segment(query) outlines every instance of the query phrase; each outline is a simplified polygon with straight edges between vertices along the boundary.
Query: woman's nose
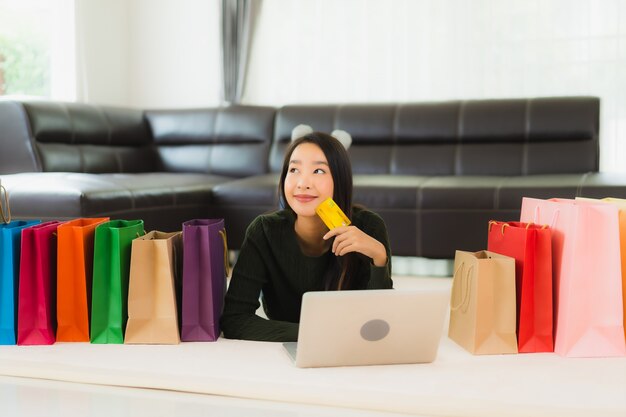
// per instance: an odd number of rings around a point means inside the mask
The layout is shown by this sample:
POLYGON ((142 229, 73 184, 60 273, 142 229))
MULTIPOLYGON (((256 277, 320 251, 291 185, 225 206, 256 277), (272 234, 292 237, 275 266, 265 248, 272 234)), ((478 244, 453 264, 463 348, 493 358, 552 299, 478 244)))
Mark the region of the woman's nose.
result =
POLYGON ((300 178, 297 185, 298 189, 309 189, 311 188, 310 181, 308 178, 303 176, 303 177, 300 178))

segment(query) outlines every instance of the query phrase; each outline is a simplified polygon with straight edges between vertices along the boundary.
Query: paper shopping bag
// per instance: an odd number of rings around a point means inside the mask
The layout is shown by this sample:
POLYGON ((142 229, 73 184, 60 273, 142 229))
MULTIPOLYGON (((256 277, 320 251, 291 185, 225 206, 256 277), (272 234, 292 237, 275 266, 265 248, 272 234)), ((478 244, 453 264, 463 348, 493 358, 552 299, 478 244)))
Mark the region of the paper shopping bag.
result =
POLYGON ((448 337, 473 354, 494 354, 517 353, 515 283, 515 262, 513 258, 487 251, 467 252, 457 250, 455 254, 454 271, 448 337))
POLYGON ((618 210, 615 205, 604 203, 577 202, 569 199, 553 199, 545 200, 524 198, 522 204, 521 221, 531 221, 542 224, 549 224, 552 231, 553 267, 556 318, 555 333, 555 352, 564 356, 585 357, 622 356, 626 354, 626 348, 624 339, 618 210))
POLYGON ((50 221, 22 229, 21 251, 18 294, 18 322, 17 345, 46 345, 55 343, 56 321, 56 299, 57 233, 57 227, 63 223, 56 221, 50 221))
POLYGON ((125 344, 180 344, 176 291, 176 282, 179 272, 178 260, 182 261, 182 232, 165 233, 156 231, 152 231, 145 235, 132 241, 132 247, 128 301, 128 319, 125 337, 125 344))
POLYGON ((17 313, 18 301, 17 303, 20 262, 21 242, 21 233, 23 229, 40 223, 40 220, 24 221, 19 220, 4 224, 0 224, 0 345, 16 345, 17 313))
POLYGON ((60 225, 57 230, 58 251, 57 258, 57 334, 56 340, 67 342, 86 342, 90 341, 89 332, 89 316, 91 305, 91 289, 93 269, 94 239, 96 226, 109 220, 108 218, 82 218, 73 220, 60 225))
POLYGON ((98 225, 95 230, 93 272, 92 295, 91 329, 90 338, 91 343, 123 343, 127 317, 128 282, 130 266, 131 244, 132 240, 145 234, 143 220, 114 220, 98 225))
POLYGON ((488 250, 497 253, 515 258, 517 309, 517 327, 518 349, 519 353, 538 352, 553 352, 553 309, 551 232, 546 226, 540 226, 529 223, 489 221, 488 250))
POLYGON ((620 254, 621 260, 622 282, 623 325, 625 330, 625 339, 626 337, 626 199, 609 198, 611 197, 602 199, 602 201, 608 202, 616 205, 618 209, 620 236, 620 254))
POLYGON ((228 273, 228 254, 225 229, 223 219, 197 219, 183 223, 183 284, 181 340, 186 341, 216 341, 220 334, 219 322, 222 313, 226 286, 226 277, 228 273))

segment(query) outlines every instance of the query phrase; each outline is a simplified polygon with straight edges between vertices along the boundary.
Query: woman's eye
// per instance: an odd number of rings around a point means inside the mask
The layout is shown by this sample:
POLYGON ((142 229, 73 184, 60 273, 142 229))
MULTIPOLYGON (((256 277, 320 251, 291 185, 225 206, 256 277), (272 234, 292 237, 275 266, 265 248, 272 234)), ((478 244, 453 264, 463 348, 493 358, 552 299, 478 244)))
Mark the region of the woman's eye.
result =
POLYGON ((289 171, 289 173, 294 173, 298 171, 298 169, 296 168, 290 168, 289 171))
POLYGON ((314 173, 319 174, 324 174, 325 172, 326 171, 320 168, 319 168, 315 170, 314 173))

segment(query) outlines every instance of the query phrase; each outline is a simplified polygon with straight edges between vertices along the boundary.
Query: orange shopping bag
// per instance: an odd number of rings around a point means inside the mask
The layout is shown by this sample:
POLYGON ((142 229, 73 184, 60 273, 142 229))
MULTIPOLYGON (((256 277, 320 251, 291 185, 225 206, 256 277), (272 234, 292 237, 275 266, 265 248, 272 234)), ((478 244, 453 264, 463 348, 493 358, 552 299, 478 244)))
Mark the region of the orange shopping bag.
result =
POLYGON ((108 218, 82 218, 70 221, 58 227, 57 232, 58 249, 57 270, 57 341, 74 342, 89 342, 89 309, 91 305, 91 286, 93 270, 94 239, 95 229, 97 225, 109 220, 108 218))

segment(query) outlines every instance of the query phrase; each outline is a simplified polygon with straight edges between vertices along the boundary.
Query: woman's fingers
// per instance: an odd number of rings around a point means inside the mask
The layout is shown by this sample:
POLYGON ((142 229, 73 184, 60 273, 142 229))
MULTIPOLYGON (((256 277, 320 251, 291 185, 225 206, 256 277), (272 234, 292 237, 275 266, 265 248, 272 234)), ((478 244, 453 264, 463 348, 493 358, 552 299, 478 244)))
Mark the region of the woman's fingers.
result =
POLYGON ((353 226, 349 226, 341 233, 337 234, 333 243, 332 250, 334 254, 338 256, 342 256, 350 252, 358 251, 360 240, 362 240, 362 232, 357 228, 353 226))
POLYGON ((351 226, 344 226, 340 227, 337 227, 333 229, 326 233, 323 237, 324 240, 327 240, 335 236, 337 236, 341 234, 346 232, 351 226))

